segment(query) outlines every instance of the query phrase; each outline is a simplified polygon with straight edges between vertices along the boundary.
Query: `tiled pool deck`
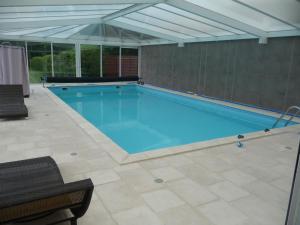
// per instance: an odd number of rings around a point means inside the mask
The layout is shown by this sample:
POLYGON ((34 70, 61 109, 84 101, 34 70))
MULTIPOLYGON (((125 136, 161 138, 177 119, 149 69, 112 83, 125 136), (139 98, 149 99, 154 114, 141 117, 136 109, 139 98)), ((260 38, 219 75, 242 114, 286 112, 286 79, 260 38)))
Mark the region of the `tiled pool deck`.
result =
POLYGON ((91 205, 86 215, 79 220, 79 224, 86 225, 215 225, 283 225, 287 207, 291 182, 299 140, 299 128, 291 129, 285 133, 246 141, 244 148, 240 149, 233 144, 225 145, 202 150, 138 162, 126 165, 120 165, 105 150, 107 142, 96 141, 82 126, 75 122, 64 109, 58 106, 41 86, 32 86, 32 95, 26 101, 29 111, 29 118, 25 120, 9 121, 0 121, 0 161, 3 162, 35 157, 50 155, 56 160, 67 182, 87 177, 91 177, 96 187, 91 205), (164 179, 163 183, 153 182, 157 178, 164 179))

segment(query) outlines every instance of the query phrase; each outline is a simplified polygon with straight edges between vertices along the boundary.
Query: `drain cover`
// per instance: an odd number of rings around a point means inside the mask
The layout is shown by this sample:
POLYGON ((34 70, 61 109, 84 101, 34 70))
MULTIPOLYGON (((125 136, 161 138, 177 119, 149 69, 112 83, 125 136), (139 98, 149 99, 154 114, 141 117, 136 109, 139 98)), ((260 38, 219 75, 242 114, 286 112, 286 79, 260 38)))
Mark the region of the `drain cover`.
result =
POLYGON ((288 150, 292 150, 292 147, 288 146, 284 147, 288 150))
POLYGON ((163 183, 165 181, 163 179, 159 178, 158 178, 154 180, 156 183, 163 183))
POLYGON ((72 156, 76 156, 78 154, 74 152, 69 154, 72 156))

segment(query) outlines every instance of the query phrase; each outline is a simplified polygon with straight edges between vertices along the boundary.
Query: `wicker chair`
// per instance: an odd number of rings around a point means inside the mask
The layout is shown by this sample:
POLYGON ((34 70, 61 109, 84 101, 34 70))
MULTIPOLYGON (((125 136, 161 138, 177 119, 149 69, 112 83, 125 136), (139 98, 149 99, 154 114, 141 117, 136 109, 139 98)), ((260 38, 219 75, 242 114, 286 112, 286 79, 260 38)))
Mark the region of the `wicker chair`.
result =
POLYGON ((91 199, 94 186, 90 179, 65 184, 58 168, 54 160, 50 157, 42 157, 33 159, 4 163, 0 164, 0 224, 6 224, 14 222, 24 222, 33 221, 49 215, 56 212, 69 209, 72 213, 72 216, 47 224, 55 224, 67 221, 71 221, 71 225, 77 225, 77 219, 83 216, 88 209, 91 199))

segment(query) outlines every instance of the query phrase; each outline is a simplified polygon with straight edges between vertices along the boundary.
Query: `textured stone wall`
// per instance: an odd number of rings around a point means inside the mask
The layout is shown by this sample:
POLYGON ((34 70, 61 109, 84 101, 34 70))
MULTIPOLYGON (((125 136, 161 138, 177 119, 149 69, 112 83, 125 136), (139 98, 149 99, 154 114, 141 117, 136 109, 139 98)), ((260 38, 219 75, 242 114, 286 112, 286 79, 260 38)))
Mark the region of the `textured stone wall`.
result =
POLYGON ((284 110, 291 105, 300 105, 300 37, 292 37, 288 38, 275 38, 269 39, 268 45, 260 45, 257 40, 247 40, 227 41, 186 44, 182 49, 174 45, 146 46, 141 48, 141 75, 146 83, 174 90, 183 91, 190 91, 209 96, 258 106, 280 110, 284 110))

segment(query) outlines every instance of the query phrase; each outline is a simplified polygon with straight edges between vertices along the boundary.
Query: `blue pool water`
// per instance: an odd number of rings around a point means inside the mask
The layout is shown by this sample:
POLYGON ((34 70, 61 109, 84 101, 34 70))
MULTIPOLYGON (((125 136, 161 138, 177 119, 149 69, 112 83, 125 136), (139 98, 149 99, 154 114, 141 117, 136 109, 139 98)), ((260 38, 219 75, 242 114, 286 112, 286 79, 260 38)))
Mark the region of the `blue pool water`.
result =
MULTIPOLYGON (((161 148, 181 145, 191 143, 263 130, 272 126, 276 119, 272 117, 204 101, 136 85, 127 85, 117 86, 82 86, 62 88, 63 87, 50 87, 49 89, 80 114, 110 138, 117 144, 129 153, 137 153, 161 148)), ((277 127, 282 127, 285 122, 280 122, 277 127)))

